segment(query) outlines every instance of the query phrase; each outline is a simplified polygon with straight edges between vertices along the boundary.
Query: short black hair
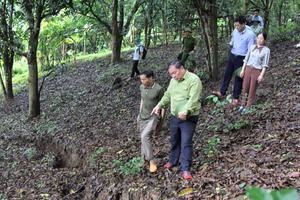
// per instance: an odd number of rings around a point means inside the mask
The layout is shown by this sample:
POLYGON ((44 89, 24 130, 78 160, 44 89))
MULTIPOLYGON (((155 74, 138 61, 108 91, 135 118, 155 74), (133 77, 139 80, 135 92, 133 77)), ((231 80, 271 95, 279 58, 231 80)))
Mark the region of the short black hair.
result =
POLYGON ((242 16, 237 16, 239 17, 235 18, 234 22, 239 22, 241 24, 245 24, 246 23, 246 19, 245 16, 241 15, 242 16))
POLYGON ((168 70, 171 66, 175 66, 176 69, 180 69, 182 66, 184 69, 184 65, 180 60, 176 59, 172 61, 168 64, 168 70))
POLYGON ((265 41, 266 39, 267 41, 267 34, 268 33, 264 32, 262 33, 261 33, 265 41))
POLYGON ((253 10, 253 12, 257 11, 257 12, 261 11, 257 8, 253 10))
POLYGON ((140 75, 144 75, 148 78, 152 77, 153 78, 154 78, 154 74, 153 70, 149 69, 146 69, 140 73, 140 75))

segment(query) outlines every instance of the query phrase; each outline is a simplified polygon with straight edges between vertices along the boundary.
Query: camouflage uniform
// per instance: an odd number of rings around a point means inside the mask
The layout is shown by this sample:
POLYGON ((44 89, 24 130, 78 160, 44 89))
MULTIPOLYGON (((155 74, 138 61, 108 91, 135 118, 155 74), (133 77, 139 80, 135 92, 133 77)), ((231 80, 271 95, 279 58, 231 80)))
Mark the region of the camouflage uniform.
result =
POLYGON ((194 37, 190 36, 186 37, 184 37, 182 42, 183 48, 182 56, 181 61, 184 64, 188 57, 189 57, 189 53, 194 50, 194 49, 196 45, 196 39, 194 37))
POLYGON ((186 69, 191 72, 195 72, 196 66, 196 57, 194 52, 192 52, 187 55, 189 55, 186 60, 184 64, 186 69))

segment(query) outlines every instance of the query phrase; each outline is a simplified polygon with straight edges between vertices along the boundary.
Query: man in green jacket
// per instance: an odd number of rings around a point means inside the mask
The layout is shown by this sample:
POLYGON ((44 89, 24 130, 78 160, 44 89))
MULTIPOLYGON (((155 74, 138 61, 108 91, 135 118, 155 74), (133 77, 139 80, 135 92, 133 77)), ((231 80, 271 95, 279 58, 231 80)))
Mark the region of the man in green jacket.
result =
MULTIPOLYGON (((190 53, 193 53, 195 49, 196 43, 196 39, 192 36, 192 32, 190 28, 186 28, 184 31, 184 36, 183 38, 181 51, 182 51, 180 60, 184 65, 190 55, 190 53)), ((196 65, 195 61, 194 60, 193 64, 196 65)), ((193 67, 195 67, 194 65, 193 67)))
POLYGON ((202 89, 202 84, 198 76, 185 69, 183 64, 177 60, 170 63, 168 70, 169 73, 172 78, 167 90, 162 98, 154 108, 152 113, 160 114, 160 109, 164 108, 170 104, 171 106, 170 130, 171 140, 171 149, 168 162, 163 166, 167 169, 169 169, 176 165, 180 161, 181 167, 182 177, 187 180, 193 179, 190 170, 192 159, 192 141, 201 107, 200 101, 200 97, 202 89))

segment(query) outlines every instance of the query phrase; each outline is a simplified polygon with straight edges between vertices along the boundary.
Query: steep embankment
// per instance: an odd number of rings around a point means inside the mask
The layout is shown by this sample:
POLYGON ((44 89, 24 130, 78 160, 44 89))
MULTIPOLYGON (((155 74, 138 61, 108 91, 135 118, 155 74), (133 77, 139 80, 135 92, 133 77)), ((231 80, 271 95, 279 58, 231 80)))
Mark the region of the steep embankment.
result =
MULTIPOLYGON (((0 108, 0 170, 2 174, 0 184, 0 195, 12 199, 148 199, 178 199, 178 192, 187 187, 193 188, 193 193, 188 195, 197 199, 236 199, 243 195, 245 186, 261 186, 267 188, 299 187, 299 151, 300 147, 299 134, 299 79, 300 49, 295 49, 292 43, 285 42, 271 46, 272 53, 271 66, 266 75, 266 79, 259 88, 257 106, 246 115, 240 115, 228 104, 218 108, 210 104, 204 104, 195 137, 193 170, 194 178, 190 183, 181 180, 176 168, 171 172, 162 170, 162 166, 167 160, 169 145, 168 132, 166 126, 161 132, 154 135, 154 142, 155 155, 160 166, 157 174, 149 174, 145 167, 138 175, 129 176, 123 175, 136 169, 135 161, 127 162, 139 155, 140 147, 135 123, 139 102, 139 81, 123 81, 120 88, 111 88, 112 84, 117 76, 124 77, 130 73, 131 61, 128 56, 120 65, 109 66, 108 58, 84 63, 74 63, 72 68, 62 68, 46 80, 46 84, 41 96, 42 112, 41 117, 32 121, 27 121, 27 91, 17 95, 14 104, 2 104, 0 108)), ((167 64, 178 52, 179 46, 173 45, 167 48, 161 47, 150 50, 141 68, 153 68, 157 73, 157 79, 163 86, 167 86, 169 79, 165 69, 167 64)), ((204 95, 218 87, 219 83, 204 82, 204 95)))

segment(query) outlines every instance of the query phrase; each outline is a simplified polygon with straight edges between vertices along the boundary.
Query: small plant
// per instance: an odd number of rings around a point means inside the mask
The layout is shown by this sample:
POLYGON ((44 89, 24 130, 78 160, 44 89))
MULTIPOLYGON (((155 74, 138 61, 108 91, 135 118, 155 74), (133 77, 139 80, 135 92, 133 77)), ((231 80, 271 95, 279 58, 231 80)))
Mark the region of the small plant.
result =
POLYGON ((122 164, 119 168, 120 173, 126 176, 129 175, 136 175, 140 173, 142 165, 143 165, 143 161, 142 157, 133 157, 133 158, 123 165, 122 164))
POLYGON ((251 200, 299 200, 299 196, 296 189, 283 189, 278 191, 276 190, 271 191, 267 191, 263 189, 259 188, 247 188, 246 191, 247 195, 250 199, 251 200))
POLYGON ((89 159, 89 162, 91 166, 96 166, 96 159, 105 152, 107 151, 107 148, 103 147, 97 147, 94 152, 93 155, 92 153, 89 159))
POLYGON ((38 123, 35 127, 35 130, 37 134, 42 135, 47 134, 52 132, 57 128, 55 124, 54 123, 49 121, 44 121, 46 122, 43 122, 39 124, 38 123))
POLYGON ((209 78, 208 74, 203 70, 199 69, 198 69, 196 73, 198 77, 202 80, 208 80, 209 78))
POLYGON ((6 152, 2 149, 0 149, 0 161, 1 161, 5 158, 6 152))
POLYGON ((45 187, 45 183, 44 182, 39 180, 40 181, 38 181, 35 183, 36 187, 40 189, 45 187))
POLYGON ((0 193, 0 200, 7 200, 9 199, 5 197, 5 195, 0 193))
POLYGON ((205 100, 209 103, 217 103, 219 100, 220 99, 216 96, 214 95, 210 95, 206 97, 205 100))
POLYGON ((225 127, 223 131, 226 132, 232 131, 234 130, 238 130, 246 127, 251 124, 250 123, 250 121, 249 120, 245 120, 241 119, 239 120, 234 122, 227 125, 226 129, 225 127))
POLYGON ((207 145, 204 149, 204 154, 208 156, 209 157, 210 157, 214 156, 217 152, 218 145, 220 144, 221 140, 218 136, 215 136, 211 137, 208 141, 207 145))
POLYGON ((262 104, 257 104, 250 107, 246 109, 245 115, 246 114, 255 114, 256 117, 260 117, 261 116, 265 113, 268 108, 272 107, 273 104, 269 102, 266 102, 262 104))
POLYGON ((231 103, 232 99, 232 95, 227 95, 225 99, 224 100, 220 100, 219 97, 218 97, 215 95, 210 95, 208 96, 207 96, 205 100, 209 103, 214 104, 216 104, 217 107, 224 107, 226 104, 231 103))
POLYGON ((254 148, 258 151, 262 150, 263 146, 262 144, 256 144, 255 143, 254 148))
POLYGON ((31 147, 31 148, 26 149, 24 153, 22 154, 27 158, 25 159, 32 160, 33 157, 36 156, 37 152, 36 149, 31 147))

